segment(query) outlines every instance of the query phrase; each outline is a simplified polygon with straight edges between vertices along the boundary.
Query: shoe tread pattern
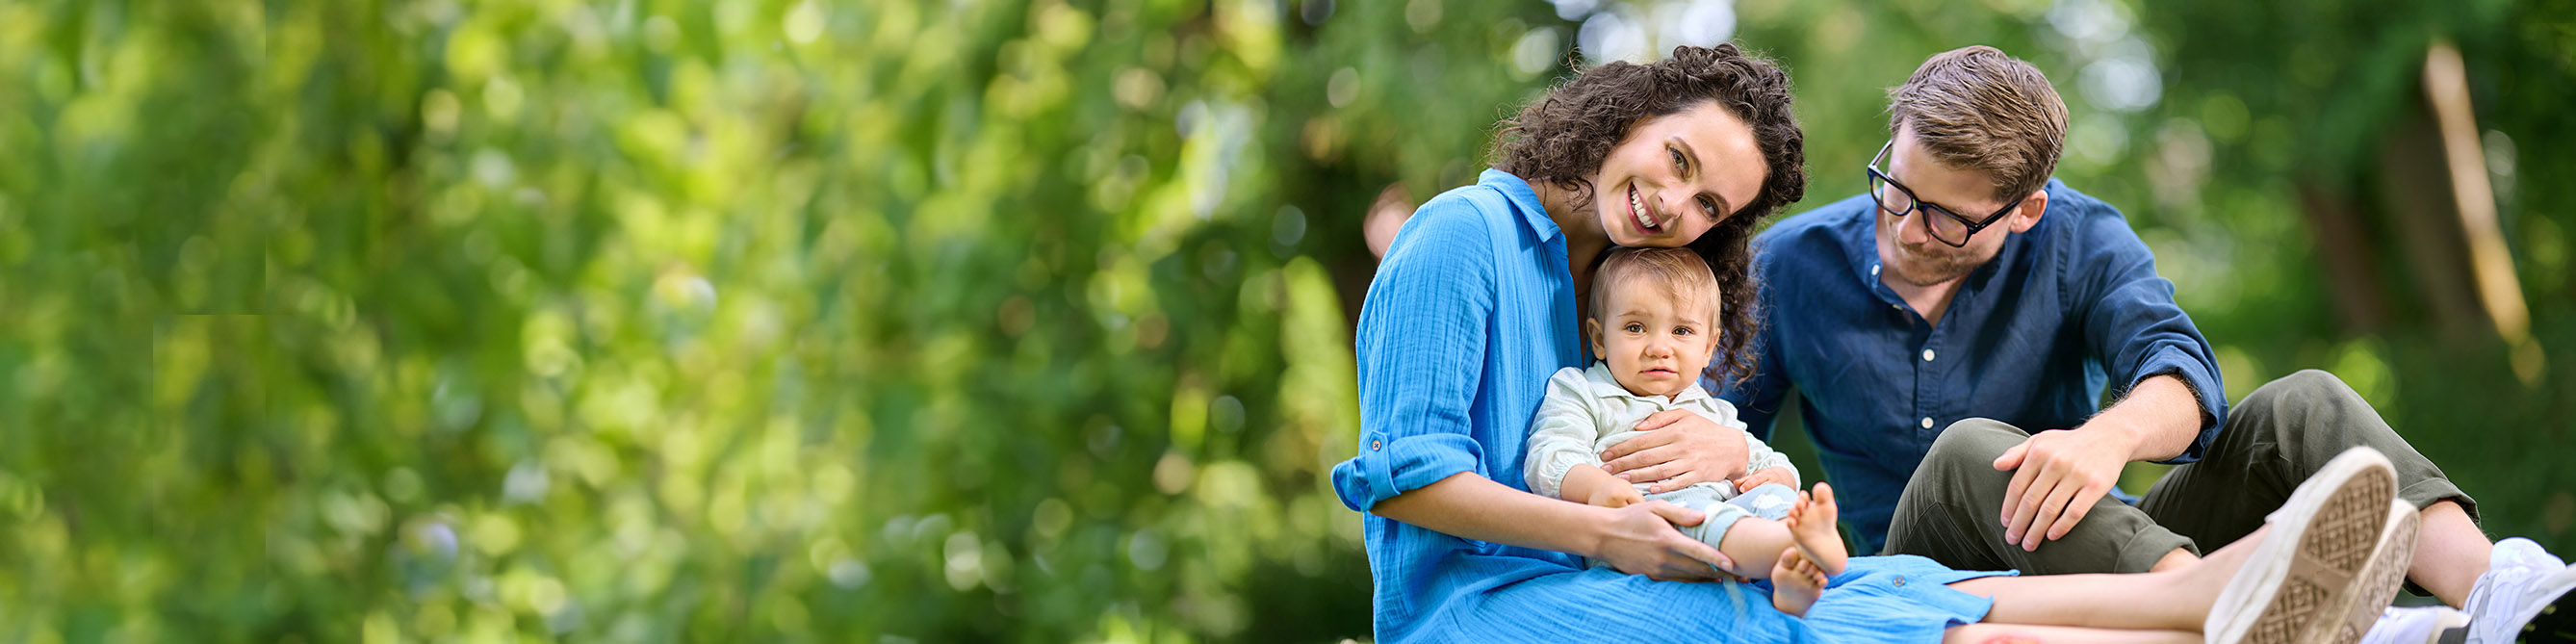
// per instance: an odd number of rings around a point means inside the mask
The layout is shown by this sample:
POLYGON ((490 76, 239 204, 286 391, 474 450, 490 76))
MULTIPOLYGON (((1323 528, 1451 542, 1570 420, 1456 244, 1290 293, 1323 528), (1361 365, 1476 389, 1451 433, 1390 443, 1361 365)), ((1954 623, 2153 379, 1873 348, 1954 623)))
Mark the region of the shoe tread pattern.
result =
POLYGON ((2385 469, 2374 469, 2353 476, 2321 506, 2302 533, 2294 555, 2299 560, 2245 638, 2248 644, 2319 644, 2341 640, 2347 643, 2358 639, 2343 640, 2348 620, 2337 619, 2351 596, 2338 596, 2371 558, 2388 516, 2388 506, 2394 495, 2394 480, 2385 469))

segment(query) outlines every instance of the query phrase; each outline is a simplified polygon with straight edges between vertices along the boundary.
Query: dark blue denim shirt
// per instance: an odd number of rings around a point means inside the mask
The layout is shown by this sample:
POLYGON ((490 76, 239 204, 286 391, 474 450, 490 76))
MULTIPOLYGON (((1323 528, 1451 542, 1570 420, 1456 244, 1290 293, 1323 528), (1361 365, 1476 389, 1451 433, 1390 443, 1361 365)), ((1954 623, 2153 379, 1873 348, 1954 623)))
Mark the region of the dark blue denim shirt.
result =
MULTIPOLYGON (((2038 225, 2008 238, 1996 259, 1970 273, 1937 325, 1932 325, 1879 280, 1872 200, 1860 195, 1781 221, 1754 240, 1761 330, 1757 373, 1731 386, 1705 379, 1702 384, 1738 406, 1754 437, 1768 439, 1786 392, 1799 391, 1801 418, 1836 489, 1842 515, 1857 530, 1867 553, 1882 548, 1897 499, 1939 432, 1963 418, 1993 418, 2030 431, 2076 428, 2097 411, 2107 384, 2117 382, 2121 393, 2147 377, 2172 373, 2193 389, 2206 413, 2199 437, 2171 464, 2199 460, 2223 420, 2226 402, 2212 349, 2174 300, 2172 283, 2156 274, 2152 254, 2116 209, 2053 180, 2045 186, 2049 203, 2038 225)), ((2000 225, 1979 234, 2006 234, 2000 225)))

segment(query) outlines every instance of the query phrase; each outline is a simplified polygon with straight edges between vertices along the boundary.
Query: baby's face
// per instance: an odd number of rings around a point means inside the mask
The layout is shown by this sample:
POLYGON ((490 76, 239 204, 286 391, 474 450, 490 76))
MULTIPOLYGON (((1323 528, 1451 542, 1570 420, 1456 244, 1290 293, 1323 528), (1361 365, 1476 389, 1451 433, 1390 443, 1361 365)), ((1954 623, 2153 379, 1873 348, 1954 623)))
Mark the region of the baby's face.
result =
POLYGON ((1709 361, 1716 343, 1715 320, 1709 317, 1718 307, 1712 303, 1678 301, 1662 286, 1637 279, 1615 284, 1605 296, 1606 319, 1594 319, 1594 352, 1607 362, 1618 383, 1636 395, 1672 396, 1694 385, 1709 361))

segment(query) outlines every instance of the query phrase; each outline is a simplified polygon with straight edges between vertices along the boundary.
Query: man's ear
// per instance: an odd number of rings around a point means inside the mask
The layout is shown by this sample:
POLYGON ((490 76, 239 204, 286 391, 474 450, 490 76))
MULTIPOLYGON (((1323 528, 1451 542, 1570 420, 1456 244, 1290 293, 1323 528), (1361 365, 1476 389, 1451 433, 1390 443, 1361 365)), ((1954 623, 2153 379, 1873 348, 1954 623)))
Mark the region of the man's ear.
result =
POLYGON ((1584 324, 1584 332, 1590 343, 1591 350, 1595 359, 1606 359, 1606 347, 1602 334, 1602 326, 1598 318, 1586 317, 1584 324))
POLYGON ((2010 230, 2015 233, 2025 232, 2040 221, 2048 204, 2048 196, 2044 189, 2034 191, 2022 200, 2010 223, 2010 230))

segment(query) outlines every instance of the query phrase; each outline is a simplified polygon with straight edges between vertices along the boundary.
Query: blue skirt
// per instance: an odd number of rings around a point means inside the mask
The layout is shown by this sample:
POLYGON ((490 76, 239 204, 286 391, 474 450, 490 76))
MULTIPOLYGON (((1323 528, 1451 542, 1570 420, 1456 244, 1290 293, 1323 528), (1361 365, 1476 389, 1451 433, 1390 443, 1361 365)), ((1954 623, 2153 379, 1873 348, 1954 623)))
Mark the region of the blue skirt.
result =
MULTIPOLYGON (((1829 578, 1827 588, 1802 620, 1817 640, 1832 642, 1937 642, 1947 628, 1981 621, 1991 609, 1993 600, 1946 587, 1949 583, 1984 577, 2018 575, 2013 571, 1957 571, 1922 557, 1907 555, 1851 557, 1844 573, 1829 578)), ((1767 593, 1772 589, 1769 581, 1755 584, 1767 593)))

